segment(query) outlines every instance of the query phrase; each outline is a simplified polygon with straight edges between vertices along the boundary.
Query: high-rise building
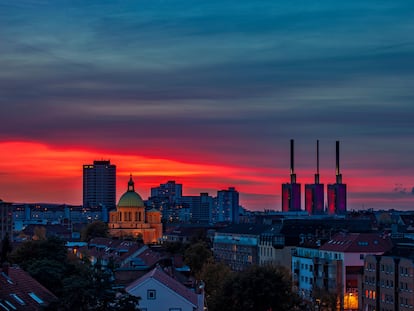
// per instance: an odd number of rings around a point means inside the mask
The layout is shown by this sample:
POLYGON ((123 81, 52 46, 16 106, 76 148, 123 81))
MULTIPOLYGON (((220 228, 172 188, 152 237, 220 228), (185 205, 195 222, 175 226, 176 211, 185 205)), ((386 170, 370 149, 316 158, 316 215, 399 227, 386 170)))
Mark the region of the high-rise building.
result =
POLYGON ((103 160, 99 161, 94 161, 93 164, 89 164, 83 165, 83 207, 96 207, 100 205, 104 206, 109 210, 115 209, 116 205, 116 166, 112 164, 111 165, 109 160, 103 160))
POLYGON ((340 174, 339 161, 339 141, 336 141, 336 184, 328 184, 327 188, 328 204, 328 214, 346 214, 347 210, 347 191, 346 184, 342 184, 342 174, 340 174))
POLYGON ((305 184, 305 209, 309 215, 319 215, 324 213, 324 185, 319 183, 319 140, 317 140, 317 171, 315 175, 315 180, 314 184, 305 184))
POLYGON ((226 190, 221 190, 217 192, 217 196, 216 203, 213 220, 215 222, 224 222, 239 223, 239 193, 234 187, 230 187, 226 190))
POLYGON ((182 184, 178 184, 174 181, 168 181, 168 182, 164 184, 160 184, 160 186, 158 187, 151 188, 151 197, 164 198, 168 199, 169 203, 172 204, 176 203, 178 199, 182 197, 182 184))
POLYGON ((291 178, 291 182, 282 184, 282 212, 295 211, 301 211, 301 184, 296 183, 296 175, 294 172, 294 142, 293 138, 290 142, 290 153, 291 157, 290 158, 291 164, 290 168, 291 174, 290 173, 291 178))
POLYGON ((0 199, 0 243, 6 235, 7 233, 10 239, 12 239, 13 235, 13 207, 11 203, 9 203, 5 202, 0 199))
POLYGON ((178 201, 178 205, 181 209, 176 211, 180 212, 180 210, 188 209, 190 210, 190 221, 194 223, 210 223, 212 220, 213 198, 206 193, 200 193, 200 196, 182 196, 178 201))

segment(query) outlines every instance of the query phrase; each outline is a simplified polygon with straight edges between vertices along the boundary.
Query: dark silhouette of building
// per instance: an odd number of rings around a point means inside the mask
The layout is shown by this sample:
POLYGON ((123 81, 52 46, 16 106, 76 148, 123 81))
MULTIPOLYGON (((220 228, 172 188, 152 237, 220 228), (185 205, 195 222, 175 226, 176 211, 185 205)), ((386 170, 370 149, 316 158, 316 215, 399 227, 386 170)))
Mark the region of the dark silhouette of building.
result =
POLYGON ((0 242, 6 235, 7 233, 10 238, 13 236, 13 208, 11 203, 9 203, 5 202, 0 199, 0 242))
POLYGON ((328 214, 346 214, 347 210, 347 191, 346 184, 342 184, 342 174, 340 174, 339 157, 339 141, 336 141, 336 184, 328 184, 327 188, 328 204, 328 214))
POLYGON ((317 140, 317 171, 316 171, 314 184, 305 184, 305 209, 309 215, 319 215, 324 213, 324 185, 319 183, 319 140, 317 140))
POLYGON ((291 179, 290 183, 286 183, 282 184, 282 212, 293 211, 301 211, 301 184, 296 183, 296 174, 294 174, 294 141, 292 138, 290 141, 290 170, 291 174, 290 175, 291 179))
POLYGON ((83 206, 87 208, 90 207, 96 207, 100 205, 106 206, 107 210, 115 209, 116 205, 116 166, 112 164, 111 165, 109 160, 103 160, 99 161, 96 161, 92 164, 83 165, 83 206))
POLYGON ((217 200, 215 209, 214 218, 213 216, 215 222, 224 222, 239 223, 239 193, 234 187, 230 187, 226 190, 221 190, 217 192, 217 200))

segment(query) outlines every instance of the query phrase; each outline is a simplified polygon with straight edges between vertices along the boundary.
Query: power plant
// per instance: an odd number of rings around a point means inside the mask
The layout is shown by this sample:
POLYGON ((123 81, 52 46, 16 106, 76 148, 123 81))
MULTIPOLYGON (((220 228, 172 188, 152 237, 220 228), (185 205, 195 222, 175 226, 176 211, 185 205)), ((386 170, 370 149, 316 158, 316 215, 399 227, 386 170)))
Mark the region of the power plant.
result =
MULTIPOLYGON (((319 140, 317 140, 316 149, 316 172, 314 176, 314 184, 305 184, 305 210, 310 215, 334 214, 339 215, 346 214, 347 208, 347 197, 346 184, 342 184, 342 174, 340 173, 339 156, 339 141, 336 141, 336 175, 335 184, 327 184, 327 209, 325 211, 324 184, 320 183, 319 164, 319 140)), ((290 183, 286 183, 282 184, 282 212, 294 212, 301 211, 301 184, 296 182, 296 175, 294 171, 294 140, 290 139, 290 183)))

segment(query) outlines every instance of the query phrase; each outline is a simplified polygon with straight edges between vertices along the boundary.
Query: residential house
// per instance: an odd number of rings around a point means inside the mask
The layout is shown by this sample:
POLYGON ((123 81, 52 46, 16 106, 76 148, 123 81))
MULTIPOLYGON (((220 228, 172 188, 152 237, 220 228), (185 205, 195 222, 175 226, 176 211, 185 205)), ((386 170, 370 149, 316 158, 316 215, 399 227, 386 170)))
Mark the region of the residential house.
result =
POLYGON ((16 310, 27 311, 32 311, 41 310, 50 303, 57 299, 57 297, 38 282, 22 269, 17 266, 10 266, 5 263, 0 271, 0 311, 12 311, 16 310))
POLYGON ((195 290, 188 288, 172 277, 166 272, 160 268, 157 267, 133 282, 125 288, 126 292, 130 294, 141 298, 139 304, 140 311, 204 311, 204 288, 202 284, 195 290))

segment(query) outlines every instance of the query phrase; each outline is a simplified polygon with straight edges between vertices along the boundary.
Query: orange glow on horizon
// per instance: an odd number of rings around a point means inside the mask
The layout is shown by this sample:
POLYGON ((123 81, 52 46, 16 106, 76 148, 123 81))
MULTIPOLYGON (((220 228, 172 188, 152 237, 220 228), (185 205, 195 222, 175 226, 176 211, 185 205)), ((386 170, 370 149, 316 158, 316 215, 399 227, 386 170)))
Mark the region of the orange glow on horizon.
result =
MULTIPOLYGON (((214 197, 217 191, 234 186, 240 193, 240 203, 248 209, 255 209, 254 206, 277 210, 281 210, 281 184, 289 181, 288 169, 284 168, 227 164, 218 164, 206 163, 199 159, 200 163, 188 163, 183 161, 119 153, 114 151, 99 151, 75 148, 66 149, 56 148, 42 143, 18 141, 20 142, 0 142, 0 198, 6 201, 17 202, 40 202, 82 204, 82 168, 84 164, 90 164, 95 160, 106 159, 117 166, 117 199, 125 191, 130 173, 134 176, 137 190, 145 200, 149 195, 151 187, 155 187, 170 180, 183 184, 183 195, 197 195, 201 192, 207 192, 214 197)), ((356 202, 355 206, 373 208, 379 203, 390 204, 390 209, 397 198, 408 207, 414 196, 399 197, 392 191, 396 182, 391 178, 375 171, 362 172, 355 169, 343 170, 343 180, 348 186, 348 203, 356 202), (377 198, 376 193, 388 193, 385 197, 377 198)), ((302 184, 302 202, 304 199, 304 184, 313 182, 313 168, 299 171, 298 182, 302 184)), ((334 171, 321 170, 321 184, 334 183, 334 171)), ((397 180, 410 183, 410 176, 396 176, 397 180)))

